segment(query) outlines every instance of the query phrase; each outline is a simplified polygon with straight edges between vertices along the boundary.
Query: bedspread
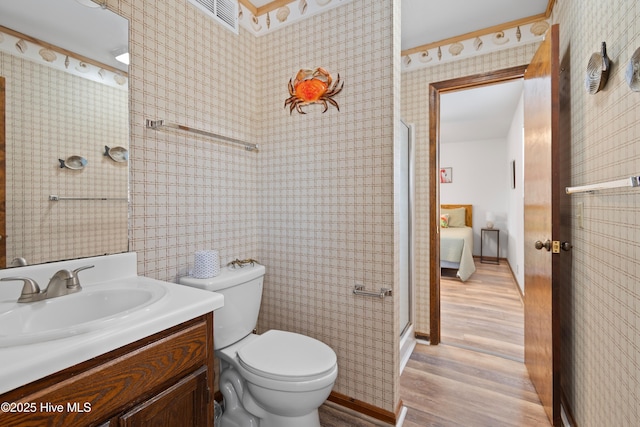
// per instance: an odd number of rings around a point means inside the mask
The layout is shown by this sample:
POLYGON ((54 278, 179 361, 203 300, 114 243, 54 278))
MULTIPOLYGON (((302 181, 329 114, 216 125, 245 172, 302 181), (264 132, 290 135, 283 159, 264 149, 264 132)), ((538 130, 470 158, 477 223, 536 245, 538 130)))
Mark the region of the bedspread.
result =
POLYGON ((451 227, 447 228, 441 228, 440 243, 441 248, 440 253, 441 260, 455 263, 459 263, 459 267, 457 275, 462 281, 466 281, 476 270, 473 258, 473 231, 471 227, 451 227))

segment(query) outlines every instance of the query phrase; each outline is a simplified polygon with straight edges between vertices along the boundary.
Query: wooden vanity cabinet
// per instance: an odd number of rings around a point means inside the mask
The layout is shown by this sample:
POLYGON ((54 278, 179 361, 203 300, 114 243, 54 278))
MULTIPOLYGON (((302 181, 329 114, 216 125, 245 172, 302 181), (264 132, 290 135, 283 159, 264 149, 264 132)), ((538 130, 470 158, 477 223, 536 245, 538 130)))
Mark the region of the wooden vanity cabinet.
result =
POLYGON ((0 402, 14 402, 21 411, 0 413, 0 425, 5 426, 128 426, 213 426, 214 409, 213 404, 214 377, 213 362, 213 314, 209 313, 34 382, 0 396, 0 402))
POLYGON ((207 373, 205 367, 189 375, 168 389, 135 407, 112 421, 111 425, 127 427, 152 425, 173 426, 206 426, 207 406, 204 400, 208 393, 206 386, 207 373))

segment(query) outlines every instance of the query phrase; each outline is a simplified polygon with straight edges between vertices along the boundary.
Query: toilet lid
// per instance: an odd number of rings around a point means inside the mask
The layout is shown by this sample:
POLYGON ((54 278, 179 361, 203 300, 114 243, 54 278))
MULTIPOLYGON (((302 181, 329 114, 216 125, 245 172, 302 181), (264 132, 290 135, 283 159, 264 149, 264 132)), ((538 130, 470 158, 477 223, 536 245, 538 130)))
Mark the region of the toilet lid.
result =
POLYGON ((258 375, 275 379, 288 380, 301 380, 321 376, 334 368, 337 362, 337 358, 334 351, 328 346, 320 341, 307 336, 294 333, 276 330, 271 330, 241 348, 237 353, 241 364, 248 370, 258 375))

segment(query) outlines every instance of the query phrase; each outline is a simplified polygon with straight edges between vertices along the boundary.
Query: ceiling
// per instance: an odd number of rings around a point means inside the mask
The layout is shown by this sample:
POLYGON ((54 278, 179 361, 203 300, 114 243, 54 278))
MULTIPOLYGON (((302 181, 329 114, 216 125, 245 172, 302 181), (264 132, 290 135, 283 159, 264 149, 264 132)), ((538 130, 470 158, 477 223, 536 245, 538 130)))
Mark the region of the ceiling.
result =
POLYGON ((403 51, 423 45, 437 42, 470 33, 535 16, 544 15, 551 0, 401 0, 401 27, 402 35, 401 47, 403 51))
POLYGON ((115 60, 111 52, 128 46, 128 21, 112 12, 101 8, 95 3, 89 0, 31 0, 9 1, 0 1, 0 25, 4 26, 37 39, 42 40, 126 72, 127 67, 115 60), (80 5, 82 3, 92 6, 90 7, 80 5), (111 37, 102 37, 107 33, 111 37))
POLYGON ((521 78, 503 83, 444 93, 440 98, 440 143, 449 143, 503 139, 508 135, 514 115, 523 91, 523 82, 521 78))

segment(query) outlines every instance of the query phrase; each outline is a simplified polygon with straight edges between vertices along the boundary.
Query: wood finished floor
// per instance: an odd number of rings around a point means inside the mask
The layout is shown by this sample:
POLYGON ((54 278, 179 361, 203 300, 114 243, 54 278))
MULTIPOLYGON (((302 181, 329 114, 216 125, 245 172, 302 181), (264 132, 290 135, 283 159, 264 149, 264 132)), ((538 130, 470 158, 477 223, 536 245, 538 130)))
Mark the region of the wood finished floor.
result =
POLYGON ((488 354, 443 344, 436 346, 418 344, 401 377, 401 398, 408 411, 402 427, 424 427, 428 426, 449 427, 457 426, 474 427, 491 427, 506 426, 521 427, 550 425, 523 364, 519 362, 488 354))
POLYGON ((502 260, 500 265, 483 264, 476 260, 476 271, 467 282, 461 282, 458 278, 446 277, 441 278, 441 344, 437 346, 419 344, 414 351, 401 377, 401 398, 408 410, 403 427, 447 426, 490 427, 503 426, 550 426, 523 362, 524 352, 524 317, 523 306, 517 286, 506 263, 502 260))
POLYGON ((346 411, 341 408, 328 404, 325 404, 319 408, 320 421, 321 427, 379 427, 388 426, 390 425, 373 420, 367 419, 359 414, 352 413, 351 411, 346 411))
POLYGON ((442 276, 441 281, 441 342, 502 356, 519 361, 524 361, 524 317, 523 304, 516 284, 505 260, 498 265, 481 263, 476 259, 476 272, 464 283, 457 278, 442 276))
MULTIPOLYGON (((441 289, 442 340, 449 343, 436 346, 418 344, 406 366, 400 381, 400 395, 408 411, 402 427, 451 427, 550 426, 523 363, 523 320, 522 306, 516 285, 506 264, 493 265, 476 262, 477 271, 465 284, 454 278, 442 278, 441 289)), ((381 424, 341 411, 324 404, 320 411, 321 427, 373 427, 381 424)))

